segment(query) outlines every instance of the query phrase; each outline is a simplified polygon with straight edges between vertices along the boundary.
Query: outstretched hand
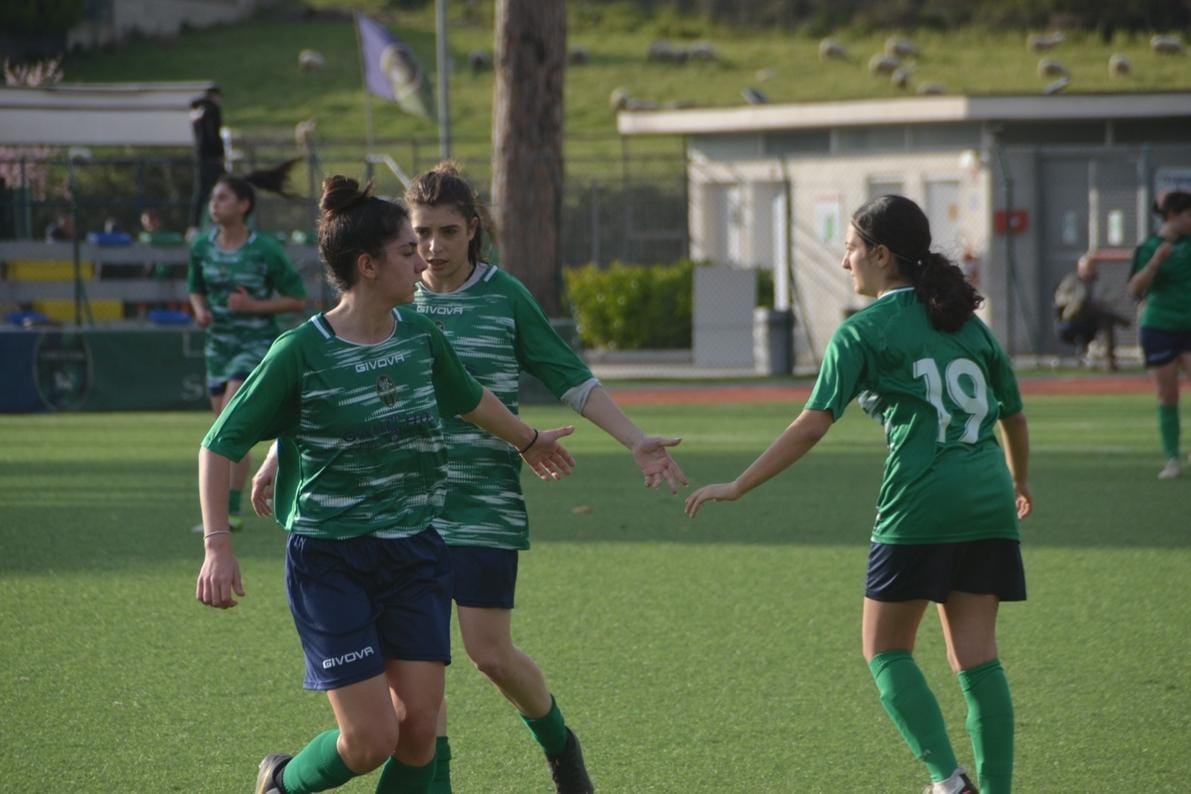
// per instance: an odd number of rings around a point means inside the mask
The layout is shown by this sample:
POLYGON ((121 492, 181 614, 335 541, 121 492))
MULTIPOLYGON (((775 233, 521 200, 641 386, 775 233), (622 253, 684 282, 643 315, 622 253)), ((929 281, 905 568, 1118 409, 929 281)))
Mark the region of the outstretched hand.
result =
POLYGON ((681 442, 681 438, 670 438, 655 436, 647 436, 640 439, 632 448, 633 457, 644 477, 645 486, 652 489, 659 487, 664 480, 673 494, 677 494, 679 486, 688 485, 688 479, 678 464, 669 454, 666 448, 676 446, 681 442))
POLYGON ((717 483, 700 487, 689 496, 685 502, 684 513, 693 520, 704 503, 710 501, 735 501, 740 495, 735 483, 717 483))
POLYGON ((537 437, 529 447, 520 455, 539 478, 545 480, 557 480, 569 475, 576 463, 571 455, 557 440, 574 433, 574 426, 539 431, 537 437))

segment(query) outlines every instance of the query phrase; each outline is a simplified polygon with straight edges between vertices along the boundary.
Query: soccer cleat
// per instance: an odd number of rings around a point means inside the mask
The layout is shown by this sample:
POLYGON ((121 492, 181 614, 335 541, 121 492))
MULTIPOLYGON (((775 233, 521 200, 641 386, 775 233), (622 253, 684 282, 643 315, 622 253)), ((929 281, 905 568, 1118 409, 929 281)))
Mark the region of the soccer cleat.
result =
POLYGON ((1164 480, 1178 478, 1181 474, 1181 467, 1178 458, 1173 458, 1168 460, 1163 468, 1158 475, 1158 479, 1164 480))
POLYGON ((594 787, 586 770, 580 744, 575 734, 568 727, 566 745, 558 755, 546 757, 555 786, 557 794, 593 794, 594 787))
POLYGON ((254 794, 284 794, 280 783, 279 776, 282 769, 291 758, 288 754, 272 753, 266 756, 259 764, 258 773, 254 790, 254 794))
POLYGON ((963 768, 958 768, 947 779, 933 783, 925 788, 924 794, 978 794, 978 790, 966 773, 963 768))

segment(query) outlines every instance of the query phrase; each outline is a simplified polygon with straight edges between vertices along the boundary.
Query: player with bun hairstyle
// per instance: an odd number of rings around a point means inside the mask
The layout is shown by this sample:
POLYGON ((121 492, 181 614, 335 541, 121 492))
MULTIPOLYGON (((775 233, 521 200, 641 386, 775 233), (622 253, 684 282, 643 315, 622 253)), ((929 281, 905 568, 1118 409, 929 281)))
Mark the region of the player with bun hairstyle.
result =
POLYGON ((424 265, 405 209, 371 195, 354 180, 335 175, 324 181, 318 243, 329 279, 342 291, 338 305, 280 336, 207 433, 198 457, 206 555, 196 585, 196 598, 209 607, 232 608, 244 591, 231 540, 226 503, 230 467, 261 439, 276 438, 279 454, 274 511, 287 532, 286 581, 291 610, 306 658, 306 688, 326 691, 338 726, 319 735, 294 756, 271 754, 261 762, 256 793, 300 794, 333 788, 383 765, 377 792, 425 792, 434 773, 435 728, 449 655, 450 567, 445 544, 433 527, 446 497, 446 449, 442 420, 459 415, 501 439, 544 480, 568 475, 575 461, 557 441, 574 428, 535 431, 470 376, 435 324, 407 308, 424 265))
POLYGON ((1160 230, 1135 249, 1128 291, 1134 298, 1145 301, 1139 324, 1141 345, 1158 401, 1158 424, 1166 463, 1157 476, 1161 479, 1173 479, 1181 475, 1180 453, 1179 372, 1191 380, 1191 193, 1172 191, 1155 202, 1154 210, 1162 219, 1160 230))
MULTIPOLYGON (((556 397, 616 439, 631 452, 648 488, 666 483, 673 493, 687 478, 666 451, 680 440, 645 435, 618 407, 584 363, 559 336, 527 289, 513 276, 484 259, 485 209, 453 163, 445 162, 414 179, 405 194, 420 252, 428 264, 417 287, 414 303, 418 313, 440 326, 470 373, 516 413, 520 372, 525 371, 539 378, 556 397)), ((518 711, 544 752, 558 793, 570 794, 593 791, 579 744, 565 720, 536 662, 512 643, 511 626, 519 552, 529 548, 528 522, 520 482, 520 462, 499 440, 456 418, 445 418, 444 429, 450 451, 447 500, 441 519, 436 525, 450 547, 461 634, 469 657, 518 711)), ((450 793, 450 747, 446 737, 446 706, 440 715, 435 794, 450 793)), ((268 459, 253 480, 253 505, 259 510, 266 500, 272 477, 268 459)))
POLYGON ((930 601, 937 603, 949 660, 968 704, 968 727, 983 794, 1002 794, 1011 791, 1014 729, 1012 701, 996 647, 996 619, 1000 602, 1026 599, 1017 520, 1029 515, 1033 504, 1028 484, 1028 431, 1012 366, 987 327, 973 313, 982 300, 954 263, 932 250, 928 219, 914 202, 901 196, 881 196, 856 210, 846 236, 843 268, 850 272, 856 292, 877 300, 845 321, 832 337, 812 395, 793 424, 733 482, 700 487, 686 500, 686 513, 693 518, 708 501, 734 501, 791 466, 813 448, 853 400, 883 425, 889 449, 871 542, 862 621, 862 648, 886 710, 913 752, 925 763, 933 780, 927 794, 975 793, 976 787, 956 761, 937 702, 912 656, 919 624, 930 601), (1003 454, 992 430, 999 423, 1005 447, 1003 454))
MULTIPOLYGON (((188 270, 189 299, 197 325, 205 330, 205 358, 210 405, 217 416, 222 411, 279 334, 278 314, 303 312, 306 296, 304 285, 281 245, 273 238, 250 229, 246 223, 254 211, 257 187, 288 196, 284 182, 295 161, 288 161, 273 169, 253 172, 242 178, 226 174, 218 178, 210 194, 209 209, 212 227, 192 244, 188 270)), ((247 455, 230 471, 229 510, 232 529, 239 529, 241 496, 252 461, 247 455)), ((201 523, 192 529, 202 532, 201 523)))

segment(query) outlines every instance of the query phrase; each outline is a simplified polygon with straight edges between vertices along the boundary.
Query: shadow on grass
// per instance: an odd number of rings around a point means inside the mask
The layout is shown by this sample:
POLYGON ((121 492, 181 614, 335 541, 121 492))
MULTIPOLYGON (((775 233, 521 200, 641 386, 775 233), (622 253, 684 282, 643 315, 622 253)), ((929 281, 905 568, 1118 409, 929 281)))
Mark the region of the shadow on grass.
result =
MULTIPOLYGON (((585 452, 576 475, 557 484, 526 480, 533 542, 629 543, 867 545, 882 462, 868 450, 818 452, 736 504, 710 503, 693 522, 682 515, 683 494, 647 491, 623 453, 585 452)), ((120 461, 96 464, 0 464, 0 574, 51 570, 122 569, 160 561, 201 561, 201 540, 190 531, 199 518, 193 463, 120 461)), ((1036 502, 1035 514, 1022 525, 1026 544, 1078 548, 1189 548, 1191 540, 1186 524, 1186 506, 1191 500, 1191 481, 1156 481, 1152 456, 1136 454, 1101 455, 1043 452, 1034 457, 1032 486, 1036 502)), ((693 486, 732 477, 752 460, 751 454, 686 454, 682 460, 693 486)), ((238 557, 278 557, 285 534, 271 521, 250 516, 235 542, 238 557)))

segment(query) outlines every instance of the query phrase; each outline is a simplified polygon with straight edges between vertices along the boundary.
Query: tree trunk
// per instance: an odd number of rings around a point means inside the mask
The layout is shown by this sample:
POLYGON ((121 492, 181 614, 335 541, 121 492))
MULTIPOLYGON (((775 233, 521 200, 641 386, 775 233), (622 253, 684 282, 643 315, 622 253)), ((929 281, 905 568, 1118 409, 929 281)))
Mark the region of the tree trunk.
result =
POLYGON ((560 316, 560 236, 563 181, 562 143, 563 121, 563 94, 566 58, 566 4, 560 0, 496 0, 495 23, 492 182, 491 201, 502 265, 525 283, 549 317, 560 316))

